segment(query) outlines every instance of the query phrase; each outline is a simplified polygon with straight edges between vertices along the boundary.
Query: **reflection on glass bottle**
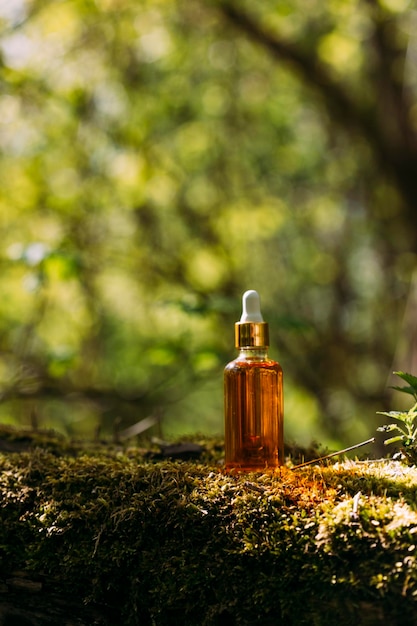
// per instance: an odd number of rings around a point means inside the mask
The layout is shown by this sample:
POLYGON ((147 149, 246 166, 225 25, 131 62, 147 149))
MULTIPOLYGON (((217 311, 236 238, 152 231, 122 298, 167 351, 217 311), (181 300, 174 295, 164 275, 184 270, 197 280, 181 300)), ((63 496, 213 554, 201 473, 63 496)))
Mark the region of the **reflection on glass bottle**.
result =
POLYGON ((275 468, 283 463, 283 373, 280 365, 268 357, 268 349, 269 341, 268 324, 264 322, 260 310, 259 296, 256 291, 246 291, 243 297, 243 313, 240 321, 235 324, 236 347, 240 350, 238 357, 226 366, 224 374, 225 416, 225 467, 229 470, 234 468, 243 471, 261 471, 275 468))

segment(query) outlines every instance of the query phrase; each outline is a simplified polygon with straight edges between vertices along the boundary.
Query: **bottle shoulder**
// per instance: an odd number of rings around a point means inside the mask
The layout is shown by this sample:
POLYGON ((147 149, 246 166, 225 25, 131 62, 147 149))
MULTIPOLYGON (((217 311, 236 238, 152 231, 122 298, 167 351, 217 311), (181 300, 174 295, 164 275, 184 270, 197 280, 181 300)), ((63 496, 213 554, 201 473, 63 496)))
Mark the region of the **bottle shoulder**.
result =
POLYGON ((268 358, 246 358, 238 357, 230 362, 225 366, 225 372, 236 370, 244 370, 256 368, 273 370, 275 371, 282 372, 282 368, 280 364, 276 361, 272 359, 268 358))

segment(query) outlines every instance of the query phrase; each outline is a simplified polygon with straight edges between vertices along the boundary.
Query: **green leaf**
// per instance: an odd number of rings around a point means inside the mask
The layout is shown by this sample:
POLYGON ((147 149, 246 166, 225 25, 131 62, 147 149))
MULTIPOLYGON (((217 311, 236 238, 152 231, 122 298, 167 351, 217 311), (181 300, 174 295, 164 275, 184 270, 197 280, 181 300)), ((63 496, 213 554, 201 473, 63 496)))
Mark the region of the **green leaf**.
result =
MULTIPOLYGON (((411 374, 400 371, 398 371, 392 372, 410 385, 410 387, 414 389, 414 393, 417 393, 417 377, 411 374)), ((408 388, 403 388, 406 389, 408 388)))
POLYGON ((415 396, 415 395, 417 392, 414 388, 415 387, 407 387, 391 386, 390 388, 394 390, 400 391, 415 396))
POLYGON ((400 411, 391 411, 387 412, 383 411, 377 411, 377 414, 385 415, 392 418, 402 421, 406 421, 408 416, 408 412, 400 411))
POLYGON ((398 429, 398 426, 399 425, 391 423, 393 424, 389 424, 378 427, 377 430, 379 432, 390 432, 396 429, 398 429))
POLYGON ((384 441, 384 445, 387 445, 398 442, 403 441, 404 437, 405 436, 399 436, 393 437, 384 441))

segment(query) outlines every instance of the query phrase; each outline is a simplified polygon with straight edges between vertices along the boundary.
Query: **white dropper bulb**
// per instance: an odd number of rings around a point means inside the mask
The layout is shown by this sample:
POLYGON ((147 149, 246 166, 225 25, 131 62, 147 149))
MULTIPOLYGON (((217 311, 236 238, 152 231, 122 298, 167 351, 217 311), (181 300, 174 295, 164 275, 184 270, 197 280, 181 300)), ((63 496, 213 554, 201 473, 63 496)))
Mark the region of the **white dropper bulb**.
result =
POLYGON ((261 323, 264 321, 261 313, 260 306, 260 301, 259 294, 254 290, 248 290, 243 294, 242 301, 242 315, 239 322, 256 323, 261 323))

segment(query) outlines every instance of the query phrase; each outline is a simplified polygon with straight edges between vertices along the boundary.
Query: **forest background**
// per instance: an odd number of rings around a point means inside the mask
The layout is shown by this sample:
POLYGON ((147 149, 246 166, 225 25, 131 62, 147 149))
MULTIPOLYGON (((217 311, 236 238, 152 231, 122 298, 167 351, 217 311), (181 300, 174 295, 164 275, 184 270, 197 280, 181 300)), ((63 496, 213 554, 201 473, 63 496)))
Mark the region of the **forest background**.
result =
POLYGON ((380 421, 375 413, 401 401, 388 392, 395 368, 417 373, 417 7, 408 0, 265 0, 261 2, 217 0, 0 0, 0 265, 0 422, 37 425, 84 437, 111 432, 117 422, 124 429, 148 417, 159 420, 159 436, 223 433, 222 367, 235 356, 233 326, 239 317, 242 292, 257 288, 272 338, 270 354, 285 368, 285 438, 308 444, 313 438, 327 446, 347 445, 372 436, 380 421))

